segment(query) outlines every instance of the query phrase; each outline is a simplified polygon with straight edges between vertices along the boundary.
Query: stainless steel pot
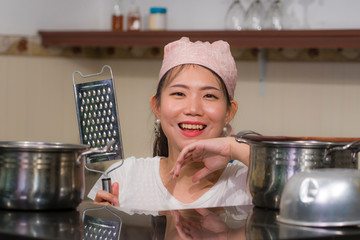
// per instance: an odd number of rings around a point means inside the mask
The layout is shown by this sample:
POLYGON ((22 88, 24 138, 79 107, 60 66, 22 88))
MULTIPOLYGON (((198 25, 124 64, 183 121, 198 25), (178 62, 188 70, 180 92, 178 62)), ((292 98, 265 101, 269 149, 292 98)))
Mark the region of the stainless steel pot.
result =
POLYGON ((35 142, 0 142, 0 208, 7 209, 20 209, 33 210, 56 209, 73 209, 80 203, 84 195, 84 163, 78 159, 82 152, 88 149, 87 145, 35 142))
POLYGON ((357 153, 359 150, 359 138, 317 138, 305 137, 301 138, 293 137, 274 137, 247 135, 243 135, 236 138, 238 142, 246 143, 251 146, 250 155, 250 162, 248 180, 248 186, 253 198, 253 204, 260 207, 265 207, 275 209, 279 208, 281 194, 285 184, 295 173, 307 170, 322 168, 358 168, 357 153))

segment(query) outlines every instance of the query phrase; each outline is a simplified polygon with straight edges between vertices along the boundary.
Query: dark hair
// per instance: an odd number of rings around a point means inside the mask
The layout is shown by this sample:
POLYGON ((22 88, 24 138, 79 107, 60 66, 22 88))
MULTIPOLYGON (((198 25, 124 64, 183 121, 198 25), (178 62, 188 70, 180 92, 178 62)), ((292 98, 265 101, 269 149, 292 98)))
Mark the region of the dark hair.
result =
MULTIPOLYGON (((227 101, 227 105, 230 106, 231 104, 230 98, 224 82, 221 78, 220 76, 210 69, 206 67, 200 65, 194 64, 185 64, 178 66, 171 69, 165 74, 164 75, 159 82, 155 96, 157 100, 157 104, 160 105, 161 100, 161 96, 162 90, 167 80, 175 78, 185 67, 186 66, 190 65, 195 66, 200 66, 205 68, 212 72, 216 77, 220 80, 222 88, 225 93, 227 101)), ((159 129, 160 133, 159 135, 155 134, 155 139, 153 145, 153 156, 157 156, 168 157, 168 140, 162 129, 162 128, 160 123, 159 129)))

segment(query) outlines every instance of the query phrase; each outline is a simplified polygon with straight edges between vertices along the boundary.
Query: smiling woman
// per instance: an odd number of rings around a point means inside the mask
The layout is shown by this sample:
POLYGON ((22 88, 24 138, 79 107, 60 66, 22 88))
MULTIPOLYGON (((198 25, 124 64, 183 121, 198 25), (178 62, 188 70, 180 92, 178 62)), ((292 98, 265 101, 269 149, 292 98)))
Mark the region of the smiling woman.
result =
POLYGON ((113 171, 110 175, 116 181, 112 186, 112 194, 101 190, 101 180, 97 182, 89 194, 90 198, 94 199, 95 203, 110 204, 104 200, 111 202, 113 205, 127 208, 156 211, 174 209, 197 208, 251 204, 251 199, 246 188, 247 168, 249 156, 249 147, 245 144, 238 144, 233 137, 227 137, 231 128, 229 124, 237 110, 237 102, 233 99, 237 76, 236 66, 230 51, 230 46, 225 41, 207 42, 192 42, 186 37, 165 46, 163 63, 160 72, 156 94, 151 97, 151 107, 156 118, 155 127, 154 158, 129 158, 125 160, 123 166, 113 171))

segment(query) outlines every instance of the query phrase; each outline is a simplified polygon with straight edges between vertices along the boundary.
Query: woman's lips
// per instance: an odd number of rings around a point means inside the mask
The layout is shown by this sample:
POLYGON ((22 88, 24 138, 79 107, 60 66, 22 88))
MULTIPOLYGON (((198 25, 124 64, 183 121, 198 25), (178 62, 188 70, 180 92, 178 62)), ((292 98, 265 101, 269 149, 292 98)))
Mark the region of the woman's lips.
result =
POLYGON ((183 135, 189 137, 195 137, 199 135, 203 132, 206 127, 206 125, 202 123, 196 122, 183 122, 179 124, 179 128, 180 128, 183 135))

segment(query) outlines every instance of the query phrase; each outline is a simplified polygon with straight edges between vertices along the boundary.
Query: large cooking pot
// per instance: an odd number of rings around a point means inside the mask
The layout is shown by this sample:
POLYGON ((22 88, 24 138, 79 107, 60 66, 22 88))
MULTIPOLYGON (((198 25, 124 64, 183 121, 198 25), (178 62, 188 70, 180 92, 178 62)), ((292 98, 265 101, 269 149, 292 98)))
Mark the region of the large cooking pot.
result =
POLYGON ((313 169, 326 168, 358 168, 357 153, 359 150, 360 138, 332 138, 310 137, 276 137, 244 134, 236 137, 238 142, 246 143, 250 145, 250 162, 248 180, 248 184, 250 192, 253 198, 253 205, 260 207, 265 207, 275 209, 279 209, 281 194, 285 184, 294 174, 294 173, 313 169))
POLYGON ((84 145, 36 142, 0 142, 0 208, 9 209, 43 210, 48 209, 73 209, 80 203, 84 195, 84 164, 81 160, 81 156, 88 153, 88 146, 84 145))

